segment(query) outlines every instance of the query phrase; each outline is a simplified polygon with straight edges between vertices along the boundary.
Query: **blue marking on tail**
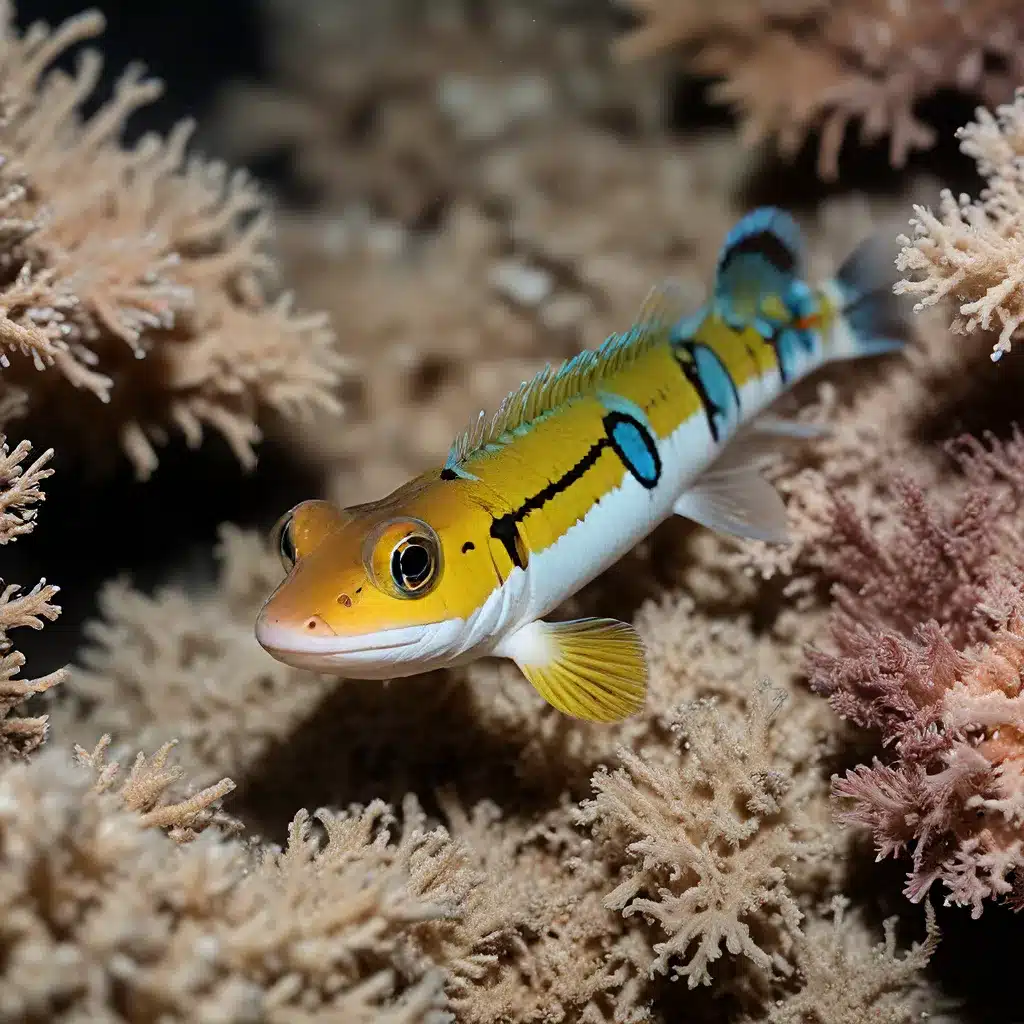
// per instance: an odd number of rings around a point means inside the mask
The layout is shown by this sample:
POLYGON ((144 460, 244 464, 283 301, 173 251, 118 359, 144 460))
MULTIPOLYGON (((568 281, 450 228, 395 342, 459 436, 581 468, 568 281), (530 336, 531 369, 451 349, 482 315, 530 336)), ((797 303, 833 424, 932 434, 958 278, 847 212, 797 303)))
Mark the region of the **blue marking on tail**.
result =
POLYGON ((806 288, 800 279, 803 259, 803 242, 799 228, 789 213, 773 207, 761 207, 741 218, 728 233, 720 251, 717 265, 715 287, 715 304, 718 312, 731 326, 740 327, 750 324, 762 314, 761 303, 764 298, 774 295, 789 305, 792 298, 799 303, 800 287, 806 288))

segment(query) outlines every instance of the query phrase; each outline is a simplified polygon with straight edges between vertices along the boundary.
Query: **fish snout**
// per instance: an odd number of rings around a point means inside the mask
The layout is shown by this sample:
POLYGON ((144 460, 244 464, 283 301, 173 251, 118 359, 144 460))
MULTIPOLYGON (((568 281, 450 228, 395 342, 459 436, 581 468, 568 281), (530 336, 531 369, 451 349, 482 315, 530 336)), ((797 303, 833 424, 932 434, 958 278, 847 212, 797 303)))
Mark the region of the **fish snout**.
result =
POLYGON ((337 636, 335 631, 320 615, 314 615, 298 620, 277 613, 268 605, 258 615, 255 628, 256 639, 265 648, 287 649, 293 647, 297 638, 325 638, 337 636))

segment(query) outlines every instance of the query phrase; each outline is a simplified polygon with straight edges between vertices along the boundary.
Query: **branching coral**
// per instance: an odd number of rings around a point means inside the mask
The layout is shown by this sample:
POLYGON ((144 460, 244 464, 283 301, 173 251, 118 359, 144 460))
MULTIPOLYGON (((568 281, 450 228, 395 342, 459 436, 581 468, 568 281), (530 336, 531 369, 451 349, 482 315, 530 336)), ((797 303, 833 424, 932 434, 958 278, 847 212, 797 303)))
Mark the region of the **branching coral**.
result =
MULTIPOLYGON (((186 751, 191 774, 200 785, 213 784, 222 773, 243 774, 275 739, 287 734, 322 698, 328 687, 311 674, 287 668, 267 656, 256 643, 251 628, 261 603, 281 578, 280 563, 257 534, 225 526, 218 551, 223 566, 218 588, 200 598, 179 586, 165 586, 151 596, 133 589, 126 581, 111 582, 100 593, 101 618, 86 626, 92 643, 79 654, 82 665, 72 673, 67 689, 76 706, 90 710, 85 723, 72 731, 90 746, 104 733, 112 733, 120 748, 129 738, 132 746, 152 749, 176 739, 186 751)), ((67 706, 59 712, 71 718, 67 706)))
POLYGON ((821 852, 816 844, 823 838, 790 795, 791 777, 773 763, 769 737, 778 705, 777 694, 766 688, 751 705, 744 728, 728 721, 707 702, 698 702, 682 714, 678 725, 686 740, 681 766, 651 764, 625 748, 619 751, 622 768, 600 771, 593 777, 597 796, 581 806, 579 821, 592 827, 602 846, 615 848, 623 859, 623 879, 605 898, 606 905, 627 915, 643 915, 669 937, 655 945, 651 970, 687 977, 689 987, 711 983, 710 965, 725 951, 746 958, 765 976, 788 971, 794 937, 799 934, 802 914, 788 881, 794 862, 821 852))
POLYGON ((938 944, 939 933, 933 908, 926 903, 926 936, 923 942, 917 943, 901 958, 897 955, 895 933, 896 917, 885 920, 883 942, 873 947, 869 946, 867 930, 857 916, 848 913, 849 900, 838 896, 831 901, 831 921, 816 916, 809 919, 805 933, 797 943, 795 960, 802 983, 799 990, 777 1001, 760 1020, 767 1024, 909 1024, 924 1017, 930 999, 921 986, 920 973, 927 965, 938 944))
POLYGON ((212 807, 236 788, 233 780, 226 778, 195 793, 178 794, 186 773, 180 765, 168 763, 175 742, 167 742, 148 759, 139 751, 126 778, 116 787, 121 768, 120 763, 106 759, 111 738, 105 734, 91 752, 75 745, 75 760, 95 773, 94 793, 114 792, 126 808, 140 813, 140 824, 144 827, 161 827, 167 829, 170 837, 180 842, 189 841, 210 824, 216 824, 223 829, 241 827, 238 823, 212 807))
MULTIPOLYGON (((67 672, 63 668, 33 679, 18 678, 26 658, 14 648, 8 632, 18 628, 42 629, 45 621, 53 622, 61 612, 53 600, 59 589, 43 580, 26 593, 16 584, 0 585, 0 729, 0 763, 13 756, 24 756, 32 752, 45 740, 49 716, 20 717, 9 714, 34 696, 45 692, 64 681, 67 672)), ((52 451, 45 452, 28 466, 23 465, 31 452, 31 445, 24 440, 11 450, 4 437, 0 434, 0 547, 34 530, 36 522, 36 504, 45 498, 39 484, 53 472, 47 467, 52 451)))
POLYGON ((394 842, 385 809, 378 804, 346 814, 317 814, 327 838, 319 840, 305 811, 295 816, 286 849, 259 853, 210 829, 183 846, 176 844, 113 794, 90 787, 90 774, 55 750, 46 750, 31 763, 8 768, 0 777, 0 957, 3 963, 0 1014, 5 1020, 141 1022, 217 1020, 237 1024, 257 1020, 283 1024, 344 1020, 359 1024, 438 1024, 451 1018, 440 1012, 442 977, 412 938, 415 930, 443 918, 460 892, 449 868, 454 853, 444 833, 409 830, 394 842))
POLYGON ((935 132, 917 116, 914 104, 944 88, 970 90, 991 104, 1007 99, 1024 74, 1020 45, 1024 30, 1019 7, 1013 0, 994 0, 936 5, 928 0, 910 0, 897 4, 884 0, 786 0, 770 3, 759 0, 732 0, 714 7, 698 0, 623 0, 645 18, 642 26, 622 41, 622 53, 633 58, 676 45, 696 52, 692 63, 696 71, 725 80, 714 89, 715 97, 738 108, 748 142, 775 137, 783 153, 794 153, 812 130, 820 129, 818 172, 827 179, 838 175, 839 153, 847 127, 859 120, 862 140, 868 143, 888 134, 891 164, 902 166, 911 150, 931 147, 935 132))
POLYGON ((1017 433, 1009 443, 993 442, 987 450, 969 438, 954 448, 974 485, 948 507, 938 506, 905 480, 894 489, 894 528, 888 537, 873 536, 840 508, 832 567, 837 580, 837 609, 832 630, 833 650, 810 652, 811 683, 843 717, 879 732, 887 757, 855 768, 833 781, 842 820, 870 828, 880 857, 913 852, 905 893, 916 902, 939 880, 954 901, 981 915, 985 899, 1002 900, 1019 909, 1024 903, 1020 870, 1024 862, 1021 826, 1024 821, 1024 746, 1020 741, 1024 655, 1024 563, 1018 519, 1024 491, 1024 437, 1017 433))
POLYGON ((964 194, 956 198, 949 189, 942 191, 938 215, 925 206, 914 205, 913 237, 901 236, 903 248, 896 265, 908 275, 897 287, 899 292, 919 296, 918 311, 950 297, 957 305, 951 329, 963 335, 978 330, 999 330, 991 358, 996 359, 1009 350, 1024 321, 1024 274, 1020 271, 1024 252, 1024 176, 1021 159, 1024 154, 1024 90, 1020 90, 1013 102, 998 106, 994 115, 982 107, 977 113, 977 120, 958 130, 962 151, 976 161, 979 172, 988 182, 977 201, 964 194))
POLYGON ((651 951, 644 937, 603 904, 602 893, 609 881, 605 864, 592 856, 591 844, 570 823, 565 805, 533 824, 501 820, 496 807, 484 801, 467 814, 448 792, 442 799, 453 836, 465 850, 477 876, 449 937, 447 992, 460 1023, 514 1022, 536 1024, 554 1020, 631 1023, 649 1019, 650 985, 646 970, 651 951))
POLYGON ((96 52, 85 52, 74 76, 49 67, 68 48, 102 31, 103 19, 95 12, 80 15, 53 32, 38 24, 20 37, 13 26, 13 6, 6 0, 0 6, 0 212, 0 346, 4 347, 5 386, 19 385, 29 396, 29 411, 48 427, 63 422, 68 440, 88 443, 99 456, 119 441, 143 477, 156 466, 155 446, 174 428, 197 445, 206 426, 224 435, 241 461, 250 463, 264 408, 290 415, 312 408, 337 409, 333 390, 341 367, 323 317, 294 315, 289 295, 274 296, 266 244, 271 224, 257 190, 243 173, 232 174, 224 165, 184 157, 192 125, 181 124, 166 141, 148 135, 131 149, 123 149, 117 139, 126 118, 157 95, 160 86, 131 69, 121 77, 112 99, 88 120, 78 113, 99 79, 101 60, 96 52), (81 416, 88 416, 89 429, 81 431, 81 416))

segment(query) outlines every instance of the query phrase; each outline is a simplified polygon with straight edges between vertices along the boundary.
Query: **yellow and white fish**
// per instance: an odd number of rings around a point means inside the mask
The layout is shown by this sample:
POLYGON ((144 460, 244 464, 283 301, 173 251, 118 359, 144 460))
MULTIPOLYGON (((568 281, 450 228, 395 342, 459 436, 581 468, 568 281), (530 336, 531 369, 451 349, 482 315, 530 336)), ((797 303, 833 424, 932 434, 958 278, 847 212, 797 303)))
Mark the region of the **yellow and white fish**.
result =
POLYGON ((760 472, 767 437, 800 432, 798 426, 758 415, 788 387, 825 363, 899 349, 903 331, 884 266, 861 246, 831 280, 814 288, 801 278, 801 239, 795 222, 783 211, 763 207, 742 218, 728 235, 719 256, 713 295, 697 312, 683 316, 671 285, 655 288, 632 329, 539 374, 508 396, 490 422, 483 417, 453 443, 444 465, 424 473, 378 501, 347 508, 316 500, 303 502, 282 517, 275 530, 288 574, 258 614, 256 638, 273 657, 291 665, 352 678, 389 679, 491 656, 512 659, 545 699, 565 714, 608 723, 635 713, 643 704, 647 675, 644 647, 632 625, 606 618, 546 623, 544 617, 675 513, 736 536, 785 541, 786 508, 760 472))

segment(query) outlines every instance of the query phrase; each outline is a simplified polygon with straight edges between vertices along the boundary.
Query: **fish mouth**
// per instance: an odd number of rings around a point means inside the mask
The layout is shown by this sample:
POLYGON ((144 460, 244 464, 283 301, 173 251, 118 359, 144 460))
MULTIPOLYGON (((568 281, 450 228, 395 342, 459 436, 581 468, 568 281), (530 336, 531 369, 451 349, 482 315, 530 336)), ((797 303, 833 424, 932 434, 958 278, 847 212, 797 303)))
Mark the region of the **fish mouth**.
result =
POLYGON ((418 626, 385 630, 370 634, 358 635, 306 636, 299 628, 268 622, 261 618, 256 623, 255 635, 258 642, 274 659, 293 667, 315 671, 332 672, 352 678, 385 678, 407 674, 402 667, 412 649, 422 644, 428 633, 428 627, 418 626))

